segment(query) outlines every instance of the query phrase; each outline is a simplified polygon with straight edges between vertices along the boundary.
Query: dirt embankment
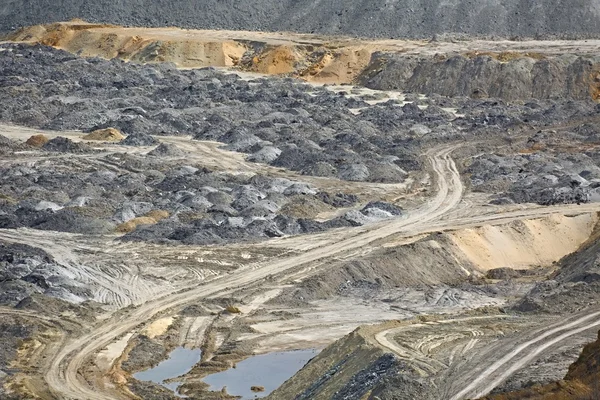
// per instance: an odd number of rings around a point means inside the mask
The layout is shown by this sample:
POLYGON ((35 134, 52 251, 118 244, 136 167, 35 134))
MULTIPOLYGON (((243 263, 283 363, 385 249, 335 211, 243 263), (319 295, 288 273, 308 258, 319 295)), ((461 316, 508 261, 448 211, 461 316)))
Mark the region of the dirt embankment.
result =
POLYGON ((530 399, 559 400, 574 400, 595 399, 600 397, 600 331, 599 333, 598 340, 585 346, 578 360, 570 366, 569 370, 564 379, 547 385, 534 385, 529 388, 520 391, 503 393, 484 397, 483 400, 507 400, 530 399))
POLYGON ((109 25, 91 24, 81 21, 72 21, 47 25, 40 25, 19 29, 8 36, 8 40, 33 42, 55 47, 86 57, 118 58, 123 60, 143 63, 150 62, 171 62, 182 68, 215 67, 234 67, 249 72, 272 75, 284 74, 300 77, 306 80, 324 83, 351 83, 370 62, 372 50, 362 44, 342 46, 326 43, 319 39, 302 42, 256 32, 189 31, 172 28, 153 29, 137 28, 127 28, 109 25))
POLYGON ((595 51, 600 41, 579 42, 559 41, 496 42, 492 41, 438 42, 395 40, 370 40, 284 33, 196 30, 185 30, 174 28, 128 28, 110 25, 94 24, 74 19, 74 21, 27 27, 17 30, 8 36, 8 40, 38 43, 55 47, 86 57, 114 58, 141 63, 171 62, 181 68, 216 67, 228 67, 247 72, 271 75, 294 76, 311 82, 340 84, 355 83, 377 90, 393 90, 431 95, 462 96, 477 98, 500 98, 505 100, 542 99, 600 99, 600 58, 595 51))
POLYGON ((585 214, 577 216, 554 215, 540 219, 517 221, 498 226, 488 225, 481 227, 456 231, 450 234, 451 240, 471 262, 477 266, 479 270, 487 271, 491 269, 500 268, 526 269, 549 265, 559 260, 564 256, 577 250, 581 244, 587 240, 598 220, 597 214, 585 214))
POLYGON ((538 267, 548 267, 566 255, 577 250, 591 234, 598 218, 595 213, 572 216, 554 215, 538 219, 516 221, 501 225, 491 225, 428 235, 413 243, 394 245, 348 261, 339 262, 317 275, 310 276, 297 286, 284 292, 279 300, 308 300, 329 298, 334 295, 365 290, 383 290, 401 287, 411 287, 423 284, 432 285, 454 285, 473 278, 494 277, 502 273, 535 274, 538 267))
POLYGON ((465 96, 477 98, 499 98, 507 100, 513 100, 534 98, 541 99, 559 99, 566 98, 600 100, 600 58, 596 55, 579 56, 575 54, 566 54, 554 56, 528 52, 470 52, 461 54, 442 54, 435 56, 410 56, 399 54, 376 54, 358 79, 360 83, 372 89, 385 90, 395 89, 411 92, 449 96, 465 96))

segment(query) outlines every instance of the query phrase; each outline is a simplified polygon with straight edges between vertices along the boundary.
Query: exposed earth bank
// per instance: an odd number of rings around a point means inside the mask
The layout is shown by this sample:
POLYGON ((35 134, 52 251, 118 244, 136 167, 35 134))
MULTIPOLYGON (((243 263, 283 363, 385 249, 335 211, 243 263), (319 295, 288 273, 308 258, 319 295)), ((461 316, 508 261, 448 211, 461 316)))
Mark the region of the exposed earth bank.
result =
POLYGON ((371 60, 368 66, 357 79, 367 87, 380 90, 398 89, 407 92, 430 94, 439 94, 445 96, 465 96, 477 98, 501 98, 507 100, 514 100, 534 98, 543 99, 559 99, 563 98, 596 100, 600 98, 600 58, 596 56, 578 56, 574 54, 564 54, 556 57, 529 53, 497 53, 474 52, 463 55, 441 54, 433 57, 408 56, 397 54, 377 54, 371 60))
POLYGON ((599 100, 600 96, 600 59, 596 51, 600 42, 538 41, 485 41, 437 42, 390 40, 352 40, 347 37, 321 37, 316 35, 276 34, 253 32, 183 30, 174 28, 147 29, 91 24, 79 20, 47 25, 32 26, 15 31, 8 36, 9 40, 45 44, 86 57, 114 58, 141 63, 171 62, 180 67, 188 68, 207 67, 231 67, 246 72, 298 77, 311 82, 340 84, 353 83, 379 90, 397 90, 407 93, 478 98, 498 98, 506 100, 551 99, 599 100))

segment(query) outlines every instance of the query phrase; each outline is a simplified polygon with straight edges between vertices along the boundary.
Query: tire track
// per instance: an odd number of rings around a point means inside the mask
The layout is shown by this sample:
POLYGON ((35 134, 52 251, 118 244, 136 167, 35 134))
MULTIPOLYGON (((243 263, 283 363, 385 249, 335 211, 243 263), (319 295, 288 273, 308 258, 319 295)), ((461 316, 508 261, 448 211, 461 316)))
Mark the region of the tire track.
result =
POLYGON ((486 395, 515 372, 529 363, 545 350, 569 337, 600 325, 600 311, 585 316, 574 321, 551 329, 533 339, 519 345, 513 350, 487 368, 476 378, 469 384, 451 398, 450 400, 460 400, 467 397, 478 398, 486 395), (527 349, 529 353, 519 358, 516 358, 527 349), (552 337, 560 332, 565 332, 556 337, 552 337), (500 374, 495 373, 500 370, 500 374), (533 345, 537 345, 530 349, 533 345))
POLYGON ((246 269, 238 273, 214 279, 210 285, 204 285, 160 298, 144 304, 123 316, 107 321, 93 331, 76 338, 71 339, 55 357, 45 378, 52 392, 61 399, 86 400, 84 399, 113 400, 118 395, 114 392, 102 393, 89 385, 79 372, 92 355, 119 337, 158 314, 204 297, 246 286, 261 280, 274 273, 279 273, 344 252, 349 251, 415 226, 422 225, 439 217, 457 205, 462 198, 463 186, 454 162, 450 155, 456 146, 451 146, 429 152, 426 156, 435 174, 436 193, 433 198, 405 219, 394 219, 370 226, 361 234, 339 241, 334 237, 324 246, 268 264, 254 270, 246 269))

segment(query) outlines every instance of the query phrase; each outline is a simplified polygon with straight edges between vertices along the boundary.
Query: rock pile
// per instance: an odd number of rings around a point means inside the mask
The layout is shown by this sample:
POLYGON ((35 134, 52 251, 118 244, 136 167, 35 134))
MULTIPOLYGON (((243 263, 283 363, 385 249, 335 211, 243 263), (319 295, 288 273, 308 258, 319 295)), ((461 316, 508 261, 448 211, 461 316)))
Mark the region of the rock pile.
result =
POLYGON ((350 206, 358 202, 356 196, 320 191, 305 183, 281 178, 272 178, 260 175, 248 176, 231 175, 185 164, 181 157, 172 157, 174 151, 171 145, 159 145, 151 157, 123 154, 108 154, 91 157, 69 157, 75 143, 58 138, 49 141, 66 156, 32 162, 26 162, 0 167, 0 228, 29 227, 33 228, 87 234, 124 233, 124 240, 140 240, 156 242, 179 242, 191 244, 209 244, 253 240, 284 235, 320 231, 336 227, 358 225, 396 215, 400 212, 395 206, 381 202, 370 204, 364 208, 359 217, 348 215, 321 222, 314 220, 322 212, 350 206), (117 171, 102 165, 115 166, 117 171))
POLYGON ((0 242, 0 305, 16 306, 24 299, 36 293, 59 298, 77 303, 89 299, 92 295, 88 288, 73 279, 69 278, 69 274, 64 272, 64 267, 56 263, 50 255, 42 250, 26 245, 0 242))
POLYGON ((600 168, 592 156, 585 154, 536 152, 530 153, 506 155, 486 154, 479 157, 468 167, 466 172, 470 174, 472 186, 475 190, 496 194, 493 203, 497 204, 512 203, 536 203, 544 205, 579 203, 600 199, 600 168))

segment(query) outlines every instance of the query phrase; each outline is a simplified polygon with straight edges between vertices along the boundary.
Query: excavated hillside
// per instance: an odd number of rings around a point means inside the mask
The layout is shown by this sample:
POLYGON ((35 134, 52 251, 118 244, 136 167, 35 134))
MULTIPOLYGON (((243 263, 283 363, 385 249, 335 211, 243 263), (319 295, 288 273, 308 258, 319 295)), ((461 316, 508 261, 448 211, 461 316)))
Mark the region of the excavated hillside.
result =
POLYGON ((195 0, 0 0, 0 399, 226 399, 367 400, 560 399, 594 399, 600 390, 600 337, 594 344, 600 316, 600 0, 195 0), (166 375, 150 378, 161 367, 166 375))
POLYGON ((89 21, 141 26, 177 26, 189 28, 277 31, 292 31, 325 34, 339 34, 386 38, 395 37, 430 38, 435 35, 486 36, 567 37, 584 38, 600 36, 600 6, 596 0, 536 0, 532 1, 510 0, 486 0, 482 1, 462 0, 399 0, 391 1, 357 0, 351 1, 319 0, 252 0, 241 2, 234 0, 206 0, 202 1, 178 0, 134 0, 117 2, 109 0, 70 0, 58 2, 50 0, 4 0, 0 6, 0 31, 7 31, 19 26, 68 20, 74 18, 83 18, 89 21))
POLYGON ((223 67, 254 73, 295 77, 312 82, 334 84, 353 83, 376 90, 398 90, 403 92, 453 97, 498 98, 508 101, 535 99, 553 99, 600 100, 600 57, 597 53, 600 41, 493 41, 433 42, 398 40, 368 40, 300 34, 271 34, 263 32, 247 32, 203 30, 185 30, 174 28, 128 28, 110 25, 93 24, 77 20, 22 28, 8 34, 7 39, 18 42, 38 43, 65 50, 83 57, 98 57, 142 63, 170 62, 182 68, 223 67))
POLYGON ((562 54, 557 56, 528 52, 521 53, 515 52, 479 52, 475 51, 465 54, 438 54, 434 56, 411 56, 385 53, 375 54, 368 66, 357 80, 366 87, 379 90, 397 89, 409 92, 447 96, 467 96, 477 98, 500 98, 511 101, 530 98, 547 99, 575 98, 600 100, 600 57, 593 55, 562 54))

